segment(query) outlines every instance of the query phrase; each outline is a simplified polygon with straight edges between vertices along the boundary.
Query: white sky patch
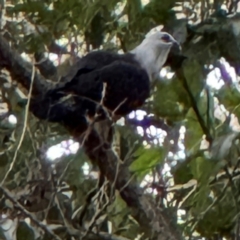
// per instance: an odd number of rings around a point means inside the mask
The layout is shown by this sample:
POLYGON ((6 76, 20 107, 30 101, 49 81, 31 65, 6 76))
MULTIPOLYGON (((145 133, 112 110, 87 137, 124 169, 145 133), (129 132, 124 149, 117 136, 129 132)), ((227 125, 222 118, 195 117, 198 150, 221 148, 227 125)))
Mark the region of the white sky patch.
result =
POLYGON ((8 120, 10 123, 15 125, 16 123, 17 125, 17 119, 12 113, 10 116, 9 114, 8 120))
POLYGON ((208 85, 217 90, 218 90, 224 85, 224 81, 221 78, 221 74, 219 69, 217 68, 216 68, 210 72, 207 77, 206 81, 208 85))
POLYGON ((166 74, 166 78, 170 80, 171 78, 172 80, 172 76, 173 77, 175 73, 173 72, 169 72, 166 74))
POLYGON ((66 38, 59 38, 61 39, 57 39, 56 42, 58 45, 65 46, 68 44, 69 44, 69 40, 66 38))
POLYGON ((54 160, 63 156, 64 155, 74 154, 78 151, 79 147, 80 146, 78 142, 74 142, 71 138, 70 140, 64 141, 63 141, 60 143, 51 147, 48 149, 46 154, 48 159, 53 161, 54 160))
POLYGON ((57 145, 50 147, 47 151, 47 158, 51 160, 55 160, 55 159, 59 158, 64 155, 65 151, 65 149, 63 149, 58 145, 57 145))
POLYGON ((183 142, 179 141, 178 144, 179 149, 181 150, 185 150, 185 146, 184 146, 183 142))
POLYGON ((146 140, 143 141, 143 146, 147 146, 148 144, 146 140))
MULTIPOLYGON (((175 155, 177 156, 173 158, 176 159, 174 160, 185 159, 186 155, 184 151, 180 151, 175 155)), ((185 150, 185 147, 184 148, 185 150)))
POLYGON ((164 163, 164 167, 162 173, 168 175, 169 175, 171 168, 167 163, 164 163))
POLYGON ((172 167, 176 166, 178 162, 179 161, 173 160, 171 163, 172 167))
POLYGON ((116 123, 117 125, 124 126, 125 125, 125 121, 124 117, 120 118, 116 123))
POLYGON ((221 58, 221 62, 223 62, 226 68, 226 70, 230 75, 234 83, 235 82, 237 81, 237 77, 235 69, 232 67, 230 65, 224 58, 221 58))
POLYGON ((149 134, 155 136, 159 135, 159 132, 157 135, 158 130, 157 132, 157 128, 156 128, 152 125, 145 131, 149 134))
POLYGON ((84 175, 89 175, 90 171, 90 167, 88 163, 85 162, 82 167, 82 168, 84 175))
POLYGON ((146 175, 142 182, 140 183, 140 187, 144 187, 149 183, 153 182, 153 176, 149 174, 150 175, 146 175))
MULTIPOLYGON (((186 214, 186 211, 181 209, 179 209, 177 210, 178 222, 179 224, 184 223, 185 223, 185 219, 184 221, 183 218, 186 214)), ((203 237, 202 239, 204 239, 203 237)))
POLYGON ((222 104, 219 104, 219 102, 217 98, 215 98, 214 101, 214 117, 219 120, 223 123, 226 119, 229 113, 226 109, 222 104))
POLYGON ((116 15, 120 15, 123 11, 125 6, 126 6, 126 3, 120 2, 122 3, 117 3, 116 7, 115 8, 115 13, 116 15))
POLYGON ((31 57, 30 59, 29 55, 24 52, 22 54, 21 52, 21 57, 30 62, 32 62, 31 57))
MULTIPOLYGON (((213 69, 208 75, 206 81, 208 85, 217 90, 219 90, 224 84, 224 82, 222 78, 221 73, 219 68, 213 68, 212 64, 209 68, 212 69, 213 69)), ((227 73, 230 75, 232 81, 235 83, 237 82, 237 76, 234 68, 230 66, 230 64, 223 58, 221 58, 220 61, 220 63, 224 65, 227 73)))
POLYGON ((135 118, 138 120, 143 120, 144 118, 147 114, 145 111, 139 110, 135 110, 137 111, 134 111, 129 114, 129 118, 132 118, 130 119, 135 118))
POLYGON ((168 67, 165 67, 161 69, 160 73, 159 73, 161 78, 164 78, 168 80, 172 79, 175 73, 171 71, 170 70, 168 67))
POLYGON ((185 126, 181 126, 179 131, 180 133, 180 137, 184 137, 184 136, 186 132, 186 127, 185 126))
POLYGON ((54 63, 58 60, 58 55, 54 53, 49 53, 48 57, 50 58, 48 59, 54 63))
POLYGON ((168 157, 172 157, 171 158, 175 155, 171 152, 169 152, 168 155, 168 157))
MULTIPOLYGON (((163 130, 159 128, 156 128, 156 127, 152 125, 146 129, 146 133, 149 135, 154 137, 155 139, 153 140, 154 144, 159 145, 161 145, 163 143, 164 139, 167 135, 167 133, 163 130)), ((145 111, 139 110, 135 110, 137 111, 134 111, 129 114, 129 118, 136 118, 138 120, 143 120, 146 115, 147 117, 147 113, 145 111)), ((144 131, 142 127, 141 126, 137 126, 137 131, 139 135, 144 136, 144 131)), ((148 145, 147 143, 143 145, 148 145)), ((149 116, 151 116, 150 114, 149 116)))
POLYGON ((139 135, 143 136, 144 134, 143 128, 139 126, 137 126, 137 131, 139 134, 139 135))
POLYGON ((160 77, 162 77, 162 78, 166 77, 167 73, 168 73, 166 68, 162 68, 160 72, 160 77))
POLYGON ((151 1, 149 0, 141 0, 142 6, 148 5, 147 4, 151 1))
POLYGON ((183 159, 184 157, 185 159, 185 152, 184 154, 185 148, 184 141, 186 130, 185 126, 181 126, 180 130, 179 131, 180 135, 179 136, 178 146, 180 150, 178 154, 179 158, 183 159))

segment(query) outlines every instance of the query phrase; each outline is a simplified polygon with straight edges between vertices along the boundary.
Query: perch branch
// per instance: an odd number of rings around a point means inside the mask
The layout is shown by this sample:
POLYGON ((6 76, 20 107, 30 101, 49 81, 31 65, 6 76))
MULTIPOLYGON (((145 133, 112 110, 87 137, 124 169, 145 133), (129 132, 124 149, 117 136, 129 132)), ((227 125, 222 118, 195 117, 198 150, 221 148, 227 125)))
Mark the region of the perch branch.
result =
POLYGON ((120 191, 120 195, 130 208, 132 216, 138 221, 141 227, 145 233, 149 236, 154 236, 153 239, 170 240, 180 240, 181 236, 177 230, 172 226, 171 221, 171 217, 166 215, 164 211, 156 206, 151 198, 144 195, 143 190, 133 181, 128 181, 131 179, 131 175, 127 167, 121 164, 117 167, 118 162, 118 157, 110 147, 110 145, 106 138, 103 145, 102 140, 99 133, 104 130, 110 132, 111 125, 110 121, 107 130, 106 128, 107 125, 105 121, 95 123, 96 129, 100 132, 92 131, 84 146, 87 154, 92 161, 97 163, 99 167, 101 172, 105 175, 110 182, 115 182, 115 186, 118 191, 120 191), (119 176, 116 179, 116 174, 119 176), (96 146, 100 146, 97 149, 96 146))
MULTIPOLYGON (((13 79, 20 83, 28 90, 29 90, 31 83, 32 68, 32 64, 31 64, 23 59, 17 52, 12 49, 11 48, 9 44, 4 38, 1 34, 0 37, 0 68, 6 68, 10 73, 13 79)), ((47 89, 51 87, 51 84, 44 79, 41 75, 36 73, 34 78, 34 82, 32 94, 35 95, 41 94, 43 92, 47 89)))

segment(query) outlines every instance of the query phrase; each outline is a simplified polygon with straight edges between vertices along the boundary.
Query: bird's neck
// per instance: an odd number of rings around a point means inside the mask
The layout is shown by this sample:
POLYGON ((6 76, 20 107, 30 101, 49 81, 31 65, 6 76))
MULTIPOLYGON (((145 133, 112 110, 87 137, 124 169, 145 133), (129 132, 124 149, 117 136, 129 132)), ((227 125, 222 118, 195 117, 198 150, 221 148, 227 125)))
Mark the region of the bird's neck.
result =
POLYGON ((170 46, 169 48, 160 48, 154 45, 149 48, 149 43, 147 47, 146 45, 142 44, 137 47, 130 52, 134 55, 136 60, 138 61, 142 68, 144 68, 148 74, 150 81, 152 81, 159 77, 159 74, 162 67, 166 61, 167 59, 168 54, 170 50, 170 46))

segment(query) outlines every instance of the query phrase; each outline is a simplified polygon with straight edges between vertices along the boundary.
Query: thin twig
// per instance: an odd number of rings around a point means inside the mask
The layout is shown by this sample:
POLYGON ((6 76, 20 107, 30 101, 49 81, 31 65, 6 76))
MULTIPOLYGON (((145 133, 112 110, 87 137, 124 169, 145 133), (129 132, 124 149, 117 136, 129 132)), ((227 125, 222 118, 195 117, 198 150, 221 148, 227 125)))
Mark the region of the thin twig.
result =
POLYGON ((10 200, 14 205, 16 209, 20 210, 21 212, 22 213, 32 221, 36 226, 40 228, 45 232, 52 236, 54 238, 52 239, 61 240, 54 232, 41 222, 39 221, 29 212, 19 203, 15 200, 11 193, 6 189, 5 189, 1 186, 0 185, 0 189, 6 198, 10 200))
POLYGON ((206 140, 209 141, 210 145, 211 145, 213 139, 210 133, 208 128, 205 123, 199 110, 195 99, 188 85, 187 79, 185 78, 184 73, 180 72, 178 72, 178 77, 182 80, 183 86, 186 91, 188 95, 193 109, 196 115, 198 121, 201 127, 203 132, 206 136, 206 140))
POLYGON ((16 150, 14 154, 14 156, 9 168, 2 181, 0 185, 0 186, 4 186, 3 185, 8 176, 12 170, 17 159, 18 152, 23 142, 25 134, 27 128, 27 124, 29 109, 31 97, 32 92, 33 88, 33 84, 35 75, 35 67, 33 64, 32 69, 31 82, 28 97, 28 99, 25 111, 24 122, 22 133, 16 150))
POLYGON ((127 101, 127 98, 125 98, 114 110, 112 113, 113 117, 114 116, 116 111, 127 101))

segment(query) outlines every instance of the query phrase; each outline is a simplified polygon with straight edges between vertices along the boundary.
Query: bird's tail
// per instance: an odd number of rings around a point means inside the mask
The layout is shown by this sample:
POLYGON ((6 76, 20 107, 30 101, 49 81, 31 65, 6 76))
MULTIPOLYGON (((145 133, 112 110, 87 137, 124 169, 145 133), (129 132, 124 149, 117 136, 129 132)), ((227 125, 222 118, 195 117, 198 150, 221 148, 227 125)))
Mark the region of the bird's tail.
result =
POLYGON ((80 105, 81 106, 75 105, 68 105, 62 102, 54 97, 61 97, 62 95, 60 93, 56 92, 53 99, 52 95, 47 94, 40 98, 35 98, 31 100, 30 105, 30 110, 37 118, 51 122, 59 123, 66 127, 66 129, 70 132, 73 137, 78 137, 87 130, 88 122, 85 116, 84 108, 80 105))
POLYGON ((46 94, 43 96, 39 96, 31 99, 30 104, 30 110, 36 117, 40 119, 45 120, 52 122, 61 122, 61 120, 65 118, 68 113, 67 113, 66 109, 68 109, 63 106, 64 105, 57 100, 61 98, 59 93, 55 95, 59 98, 54 98, 51 95, 46 94))

